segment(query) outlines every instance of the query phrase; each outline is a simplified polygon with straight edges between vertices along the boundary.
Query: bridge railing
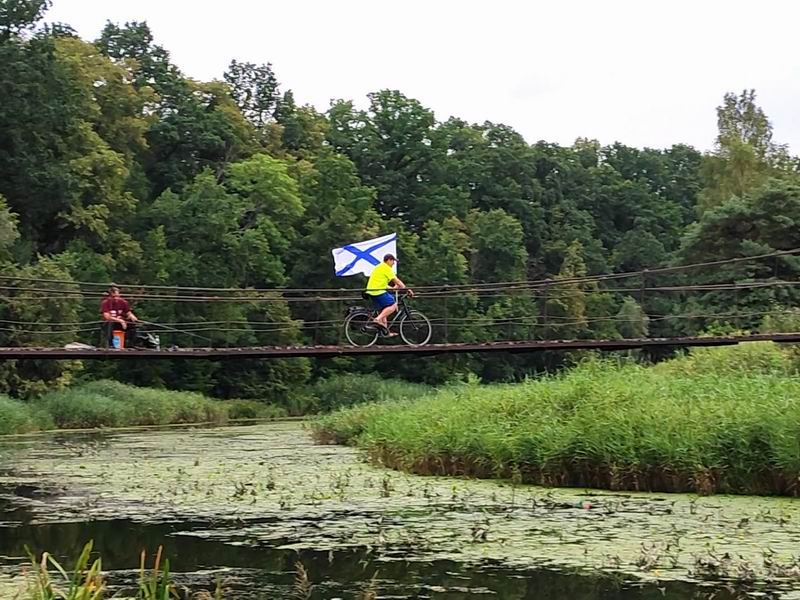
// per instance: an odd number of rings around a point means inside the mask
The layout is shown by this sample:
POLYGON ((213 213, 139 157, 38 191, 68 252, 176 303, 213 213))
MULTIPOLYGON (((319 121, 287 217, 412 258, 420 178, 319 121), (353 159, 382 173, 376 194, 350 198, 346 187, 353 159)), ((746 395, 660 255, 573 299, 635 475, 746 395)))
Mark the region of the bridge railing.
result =
MULTIPOLYGON (((505 282, 475 282, 417 285, 413 306, 428 315, 433 327, 433 343, 474 343, 509 340, 602 339, 645 337, 677 337, 709 331, 754 330, 765 326, 794 330, 800 326, 795 307, 800 299, 800 282, 794 280, 800 249, 761 255, 624 273, 505 282)), ((126 285, 123 290, 140 318, 161 334, 164 345, 226 347, 309 345, 340 345, 345 343, 342 326, 348 306, 363 305, 359 289, 253 289, 152 285, 126 285)), ((99 305, 108 284, 0 275, 0 346, 23 347, 52 347, 75 341, 96 345, 99 340, 99 305)))

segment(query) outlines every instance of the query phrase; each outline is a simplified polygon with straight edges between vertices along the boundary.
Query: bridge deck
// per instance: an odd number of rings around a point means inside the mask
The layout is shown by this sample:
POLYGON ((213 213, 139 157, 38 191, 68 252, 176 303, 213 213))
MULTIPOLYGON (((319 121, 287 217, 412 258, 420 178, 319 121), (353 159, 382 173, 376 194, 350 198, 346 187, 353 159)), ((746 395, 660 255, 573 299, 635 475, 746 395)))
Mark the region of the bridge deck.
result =
POLYGON ((703 337, 623 339, 619 340, 538 340, 493 342, 473 344, 456 343, 446 344, 432 344, 421 347, 411 347, 403 345, 377 345, 367 348, 344 346, 245 347, 237 348, 186 348, 159 351, 140 349, 117 350, 111 349, 81 349, 14 347, 0 347, 0 359, 210 359, 214 360, 233 359, 261 359, 299 357, 327 357, 349 355, 369 355, 392 354, 427 355, 475 352, 532 352, 544 350, 566 350, 593 349, 610 351, 650 347, 678 347, 734 345, 739 343, 757 341, 769 341, 789 343, 800 343, 800 333, 767 334, 703 337))

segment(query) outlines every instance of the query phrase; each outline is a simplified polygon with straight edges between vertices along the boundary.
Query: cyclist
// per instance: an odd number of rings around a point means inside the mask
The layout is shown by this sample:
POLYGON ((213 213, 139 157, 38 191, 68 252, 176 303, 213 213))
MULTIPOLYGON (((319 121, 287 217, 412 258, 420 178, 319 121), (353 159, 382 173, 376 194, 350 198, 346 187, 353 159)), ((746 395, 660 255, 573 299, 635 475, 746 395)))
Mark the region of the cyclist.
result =
MULTIPOLYGON (((413 297, 413 291, 407 287, 395 274, 392 267, 398 262, 394 254, 386 254, 383 258, 383 262, 376 266, 372 272, 367 283, 366 292, 371 298, 374 306, 378 313, 374 321, 380 325, 384 331, 388 330, 388 317, 397 310, 397 302, 395 297, 388 288, 405 289, 409 296, 413 297)), ((388 337, 397 336, 396 332, 387 332, 388 337)))

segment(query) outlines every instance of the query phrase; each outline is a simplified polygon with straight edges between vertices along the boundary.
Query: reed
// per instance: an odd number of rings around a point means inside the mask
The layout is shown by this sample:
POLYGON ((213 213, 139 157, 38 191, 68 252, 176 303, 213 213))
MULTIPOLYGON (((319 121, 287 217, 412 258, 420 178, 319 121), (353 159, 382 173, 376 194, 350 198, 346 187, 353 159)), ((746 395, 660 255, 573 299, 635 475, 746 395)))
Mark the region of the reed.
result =
POLYGON ((225 423, 230 419, 257 418, 278 418, 287 414, 285 409, 276 405, 252 400, 217 400, 198 393, 138 387, 109 380, 99 380, 48 393, 39 398, 27 401, 16 400, 0 395, 0 435, 23 433, 58 428, 92 428, 210 422, 220 424, 225 423))
POLYGON ((634 490, 721 493, 800 495, 800 379, 790 350, 766 343, 719 349, 706 349, 651 367, 628 361, 591 358, 567 373, 511 385, 488 386, 466 385, 442 389, 416 400, 360 406, 326 416, 314 424, 317 440, 359 444, 376 463, 416 473, 514 479, 544 485, 634 490))

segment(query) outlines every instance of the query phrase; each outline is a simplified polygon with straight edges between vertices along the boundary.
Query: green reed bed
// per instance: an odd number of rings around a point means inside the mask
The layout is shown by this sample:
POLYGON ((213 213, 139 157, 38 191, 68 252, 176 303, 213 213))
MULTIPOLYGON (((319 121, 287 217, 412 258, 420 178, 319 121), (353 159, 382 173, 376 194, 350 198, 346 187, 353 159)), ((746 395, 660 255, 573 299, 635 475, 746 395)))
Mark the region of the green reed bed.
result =
POLYGON ((230 419, 245 418, 273 418, 285 416, 285 410, 270 404, 248 400, 216 400, 198 393, 142 388, 108 380, 99 380, 59 391, 54 391, 34 400, 22 401, 0 396, 0 435, 61 428, 89 428, 212 422, 223 423, 230 419))
POLYGON ((770 344, 756 344, 733 348, 706 350, 653 367, 602 360, 589 361, 563 375, 512 385, 450 387, 416 400, 354 407, 319 419, 314 428, 318 440, 356 443, 366 449, 375 462, 421 474, 442 474, 505 478, 546 485, 592 487, 615 489, 800 495, 800 378, 796 377, 793 353, 770 344))

